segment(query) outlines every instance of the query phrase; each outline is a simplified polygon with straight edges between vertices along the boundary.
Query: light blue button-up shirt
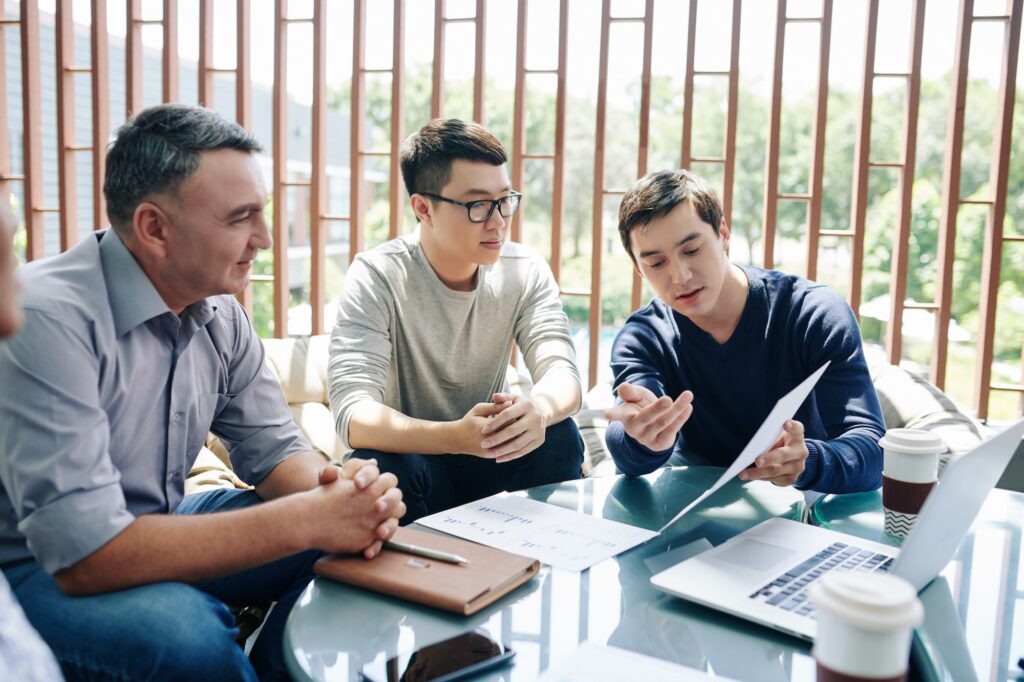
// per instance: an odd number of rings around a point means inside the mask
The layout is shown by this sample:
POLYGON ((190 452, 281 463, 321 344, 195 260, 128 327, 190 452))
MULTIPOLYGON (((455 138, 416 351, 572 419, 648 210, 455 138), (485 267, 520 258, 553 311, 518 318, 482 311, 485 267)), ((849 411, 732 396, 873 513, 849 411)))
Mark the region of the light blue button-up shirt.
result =
POLYGON ((256 485, 287 456, 311 449, 291 417, 279 384, 264 361, 263 348, 240 304, 231 296, 214 296, 187 307, 180 317, 172 313, 117 234, 111 230, 96 233, 63 255, 21 267, 25 324, 20 333, 0 343, 0 565, 34 556, 50 574, 77 563, 104 545, 141 514, 173 512, 183 497, 184 479, 210 430, 223 439, 239 477, 256 485))

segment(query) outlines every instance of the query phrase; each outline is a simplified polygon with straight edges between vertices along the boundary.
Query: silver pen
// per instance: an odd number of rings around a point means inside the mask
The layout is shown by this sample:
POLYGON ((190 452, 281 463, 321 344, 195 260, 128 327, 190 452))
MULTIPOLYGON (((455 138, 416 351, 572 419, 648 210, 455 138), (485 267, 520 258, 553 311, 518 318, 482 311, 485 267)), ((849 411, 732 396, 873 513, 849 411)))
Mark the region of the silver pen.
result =
POLYGON ((455 554, 392 540, 384 542, 384 548, 411 554, 450 563, 467 565, 471 562, 465 558, 455 554))

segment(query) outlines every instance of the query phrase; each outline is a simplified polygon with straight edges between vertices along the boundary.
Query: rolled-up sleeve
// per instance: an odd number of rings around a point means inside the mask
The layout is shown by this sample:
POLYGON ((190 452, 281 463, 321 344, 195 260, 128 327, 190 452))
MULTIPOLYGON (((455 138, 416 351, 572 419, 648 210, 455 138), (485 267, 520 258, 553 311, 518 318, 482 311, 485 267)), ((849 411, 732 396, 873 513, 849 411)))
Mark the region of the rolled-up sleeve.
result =
POLYGON ((115 537, 135 519, 128 510, 118 471, 109 457, 110 429, 106 414, 100 407, 99 390, 102 359, 96 356, 88 335, 73 329, 43 311, 25 310, 25 326, 18 335, 0 344, 0 477, 17 521, 17 530, 25 536, 28 547, 44 569, 51 574, 78 563, 115 537))
POLYGON ((233 318, 235 342, 228 374, 228 390, 226 394, 215 394, 206 399, 217 401, 210 430, 224 442, 229 452, 234 470, 245 482, 255 485, 262 481, 277 465, 292 455, 313 449, 292 418, 280 384, 266 362, 263 346, 240 306, 232 302, 236 309, 233 318))

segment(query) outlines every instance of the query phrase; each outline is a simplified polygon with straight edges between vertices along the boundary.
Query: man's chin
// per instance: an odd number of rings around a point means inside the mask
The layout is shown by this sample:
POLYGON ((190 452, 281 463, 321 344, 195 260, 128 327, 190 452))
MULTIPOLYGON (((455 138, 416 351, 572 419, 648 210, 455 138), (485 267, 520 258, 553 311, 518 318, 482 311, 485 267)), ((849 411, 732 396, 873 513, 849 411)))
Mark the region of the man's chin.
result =
POLYGON ((221 294, 236 296, 243 292, 250 283, 251 279, 247 273, 244 277, 233 277, 228 280, 222 288, 221 294))
POLYGON ((694 306, 688 305, 675 298, 666 300, 665 298, 661 298, 665 303, 677 313, 686 318, 692 319, 697 311, 696 311, 694 306))
POLYGON ((481 253, 473 260, 479 265, 488 265, 496 263, 501 257, 501 249, 491 250, 480 249, 481 253))

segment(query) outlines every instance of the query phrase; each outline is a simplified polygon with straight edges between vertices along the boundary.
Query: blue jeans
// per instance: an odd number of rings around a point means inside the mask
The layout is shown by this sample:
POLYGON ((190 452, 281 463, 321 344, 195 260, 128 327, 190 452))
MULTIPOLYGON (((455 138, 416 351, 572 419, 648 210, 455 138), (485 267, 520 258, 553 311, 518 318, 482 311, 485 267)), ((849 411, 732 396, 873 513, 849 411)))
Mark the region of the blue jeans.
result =
MULTIPOLYGON (((68 680, 226 680, 287 679, 283 658, 283 634, 285 621, 296 599, 312 578, 312 565, 321 553, 309 551, 195 586, 177 582, 156 583, 95 596, 69 597, 33 559, 4 567, 4 573, 28 618, 53 651, 68 680), (237 629, 229 606, 273 602, 278 602, 266 620, 248 659, 236 641, 237 629)), ((262 501, 254 491, 222 489, 186 496, 175 514, 207 513, 250 506, 262 501)))
POLYGON ((379 470, 396 474, 407 510, 400 523, 406 525, 422 517, 503 491, 512 491, 581 477, 584 445, 575 422, 569 418, 547 428, 545 442, 527 455, 505 463, 464 454, 432 455, 388 453, 360 448, 352 456, 377 459, 379 470))

